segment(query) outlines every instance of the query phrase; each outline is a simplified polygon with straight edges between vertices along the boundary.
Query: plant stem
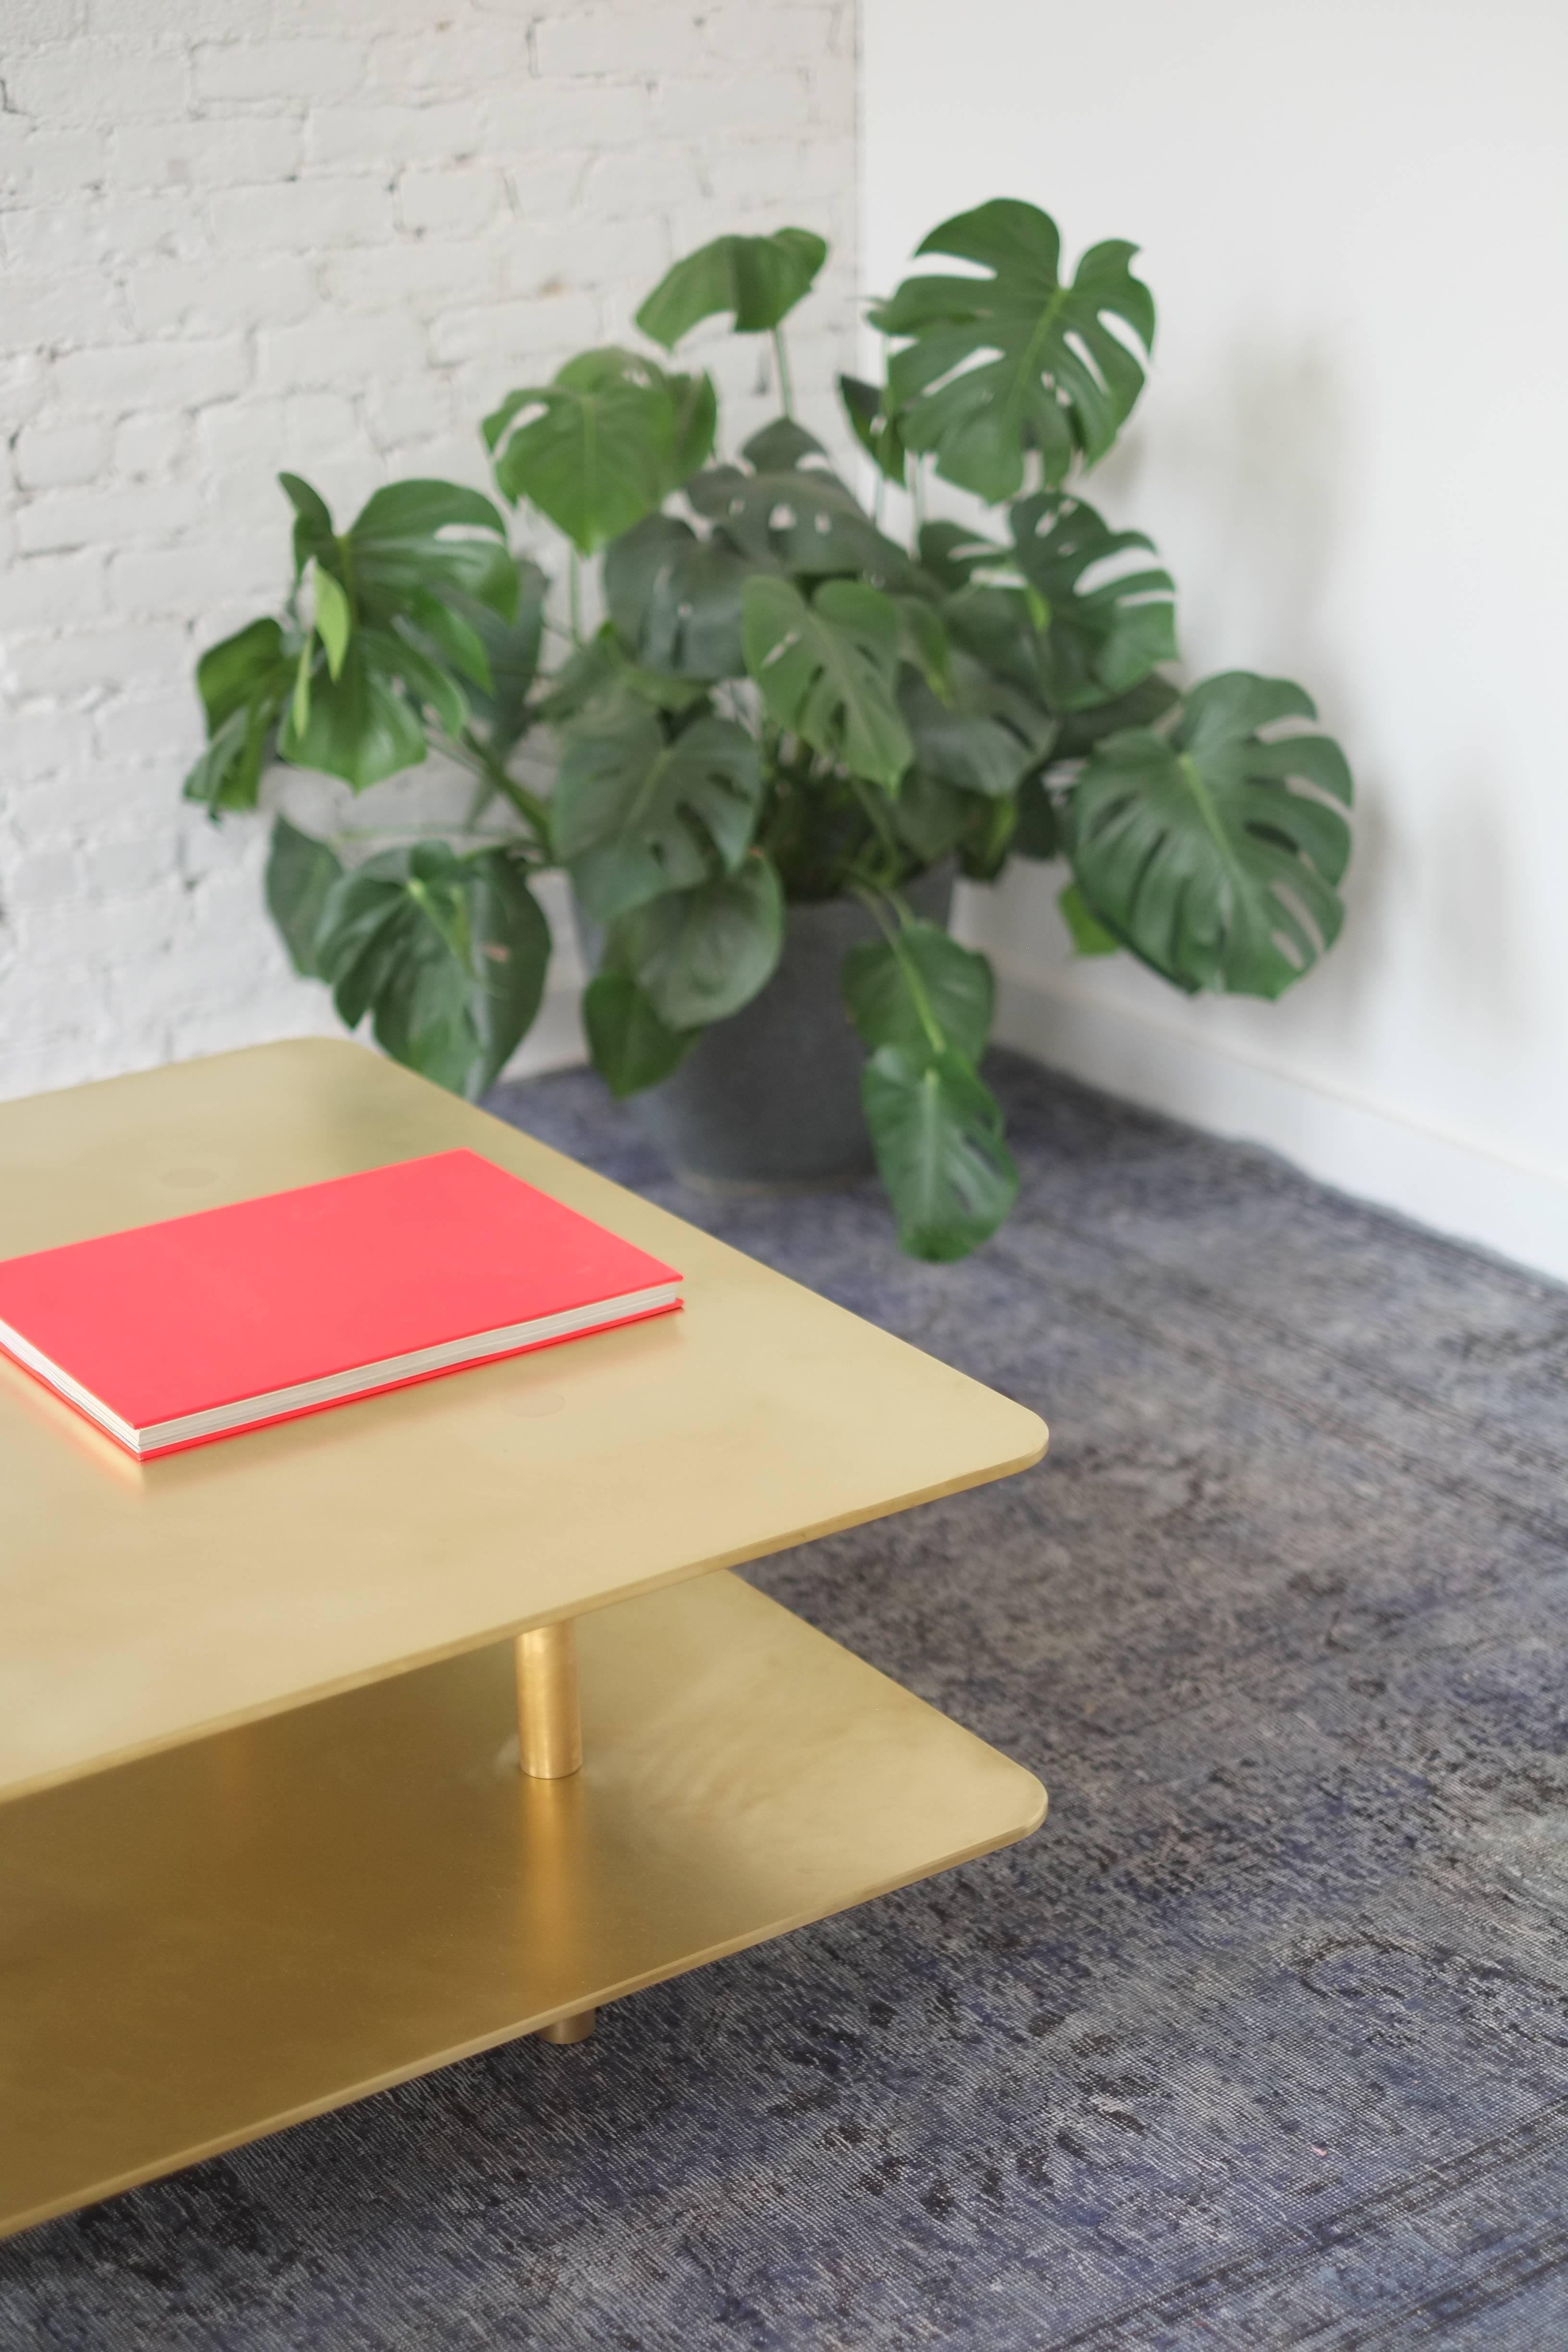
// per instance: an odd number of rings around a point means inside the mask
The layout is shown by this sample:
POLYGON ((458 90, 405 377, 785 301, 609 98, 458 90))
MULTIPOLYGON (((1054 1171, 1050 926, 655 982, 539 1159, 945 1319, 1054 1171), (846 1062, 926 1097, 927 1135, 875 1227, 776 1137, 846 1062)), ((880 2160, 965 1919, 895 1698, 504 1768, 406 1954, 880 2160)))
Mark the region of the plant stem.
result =
POLYGON ((879 787, 868 783, 847 769, 845 773, 852 793, 895 867, 902 862, 900 846, 891 821, 887 801, 879 787))
POLYGON ((447 739, 451 755, 494 789, 526 823, 548 858, 550 852, 550 821, 547 804, 509 774, 503 763, 488 751, 467 729, 460 739, 447 739))
POLYGON ((569 550, 568 577, 569 610, 571 634, 574 644, 580 647, 583 643, 581 608, 580 560, 574 544, 569 550))
POLYGON ((773 328, 772 337, 775 360, 778 393, 783 414, 787 417, 793 416, 792 391, 784 331, 781 324, 773 328))
POLYGON ((911 919, 902 902, 876 887, 857 882, 854 892, 872 915, 899 966, 901 978, 932 1052, 939 1055, 948 1048, 949 1039, 937 1019, 921 974, 901 940, 901 929, 911 919), (898 919, 897 925, 889 923, 883 906, 890 904, 898 919))
POLYGON ((491 771, 492 776, 498 791, 527 823, 533 833, 538 845, 550 856, 550 829, 549 812, 546 804, 534 794, 502 771, 491 771))
POLYGON ((918 557, 920 538, 924 521, 924 499, 922 461, 917 457, 910 470, 910 493, 912 514, 912 539, 911 552, 918 557))

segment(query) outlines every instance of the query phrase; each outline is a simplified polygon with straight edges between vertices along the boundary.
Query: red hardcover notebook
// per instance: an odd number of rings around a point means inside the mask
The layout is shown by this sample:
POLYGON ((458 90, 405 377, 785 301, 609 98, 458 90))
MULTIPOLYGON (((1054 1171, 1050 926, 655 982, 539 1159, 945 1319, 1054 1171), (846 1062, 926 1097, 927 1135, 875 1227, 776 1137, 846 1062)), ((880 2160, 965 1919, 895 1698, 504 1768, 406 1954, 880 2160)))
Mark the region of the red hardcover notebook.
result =
POLYGON ((679 1273, 469 1150, 458 1150, 0 1262, 0 1347, 142 1459, 679 1307, 679 1273))

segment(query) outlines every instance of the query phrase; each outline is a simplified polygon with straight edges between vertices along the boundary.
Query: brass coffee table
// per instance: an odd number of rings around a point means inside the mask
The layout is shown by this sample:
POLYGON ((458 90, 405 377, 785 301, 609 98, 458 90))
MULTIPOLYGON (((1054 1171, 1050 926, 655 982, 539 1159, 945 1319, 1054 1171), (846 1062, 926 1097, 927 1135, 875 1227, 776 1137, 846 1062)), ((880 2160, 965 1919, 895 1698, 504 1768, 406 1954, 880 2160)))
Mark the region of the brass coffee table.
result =
POLYGON ((0 1359, 0 2232, 16 2230, 526 2032, 578 2040, 600 2005, 1028 1834, 1046 1808, 1036 1779, 725 1570, 740 1562, 1025 1468, 1045 1447, 1037 1417, 510 1129, 351 1044, 300 1041, 0 1107, 0 1256, 466 1144, 683 1270, 687 1311, 140 1465, 0 1359))

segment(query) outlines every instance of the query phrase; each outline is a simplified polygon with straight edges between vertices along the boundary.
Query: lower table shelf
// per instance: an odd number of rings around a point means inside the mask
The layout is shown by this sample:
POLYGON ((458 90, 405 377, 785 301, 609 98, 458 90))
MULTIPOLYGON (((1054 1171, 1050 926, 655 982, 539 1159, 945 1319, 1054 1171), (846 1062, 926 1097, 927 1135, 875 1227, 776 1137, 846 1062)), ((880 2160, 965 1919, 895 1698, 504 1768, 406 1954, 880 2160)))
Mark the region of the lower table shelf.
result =
POLYGON ((19 2229, 838 1911, 1025 1835, 1043 1818, 1046 1793, 1029 1774, 731 1574, 718 1574, 590 1614, 579 1626, 585 1768, 570 1780, 531 1780, 519 1773, 511 1643, 481 1651, 0 1807, 0 2233, 19 2229))

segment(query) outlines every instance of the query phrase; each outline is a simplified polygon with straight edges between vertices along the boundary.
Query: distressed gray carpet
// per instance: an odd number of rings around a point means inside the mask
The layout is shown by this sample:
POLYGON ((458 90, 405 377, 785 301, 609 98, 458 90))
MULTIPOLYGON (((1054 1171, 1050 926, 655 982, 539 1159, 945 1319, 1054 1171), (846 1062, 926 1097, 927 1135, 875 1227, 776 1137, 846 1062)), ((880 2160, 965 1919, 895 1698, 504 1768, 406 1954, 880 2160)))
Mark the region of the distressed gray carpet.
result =
POLYGON ((1026 1193, 1007 1233, 963 1267, 923 1268, 899 1257, 875 1190, 736 1204, 682 1192, 586 1076, 510 1090, 504 1113, 1047 1415, 1055 1446, 1038 1471, 759 1566, 763 1586, 1040 1773, 1053 1795, 1047 1826, 1029 1843, 623 2004, 578 2051, 521 2042, 0 2247, 0 2344, 91 2350, 526 2347, 664 2352, 972 2346, 992 2352, 1126 2352, 1170 2347, 1560 2347, 1568 2343, 1568 1294, 1328 1193, 1268 1158, 1184 1130, 999 1056, 1026 1193))

